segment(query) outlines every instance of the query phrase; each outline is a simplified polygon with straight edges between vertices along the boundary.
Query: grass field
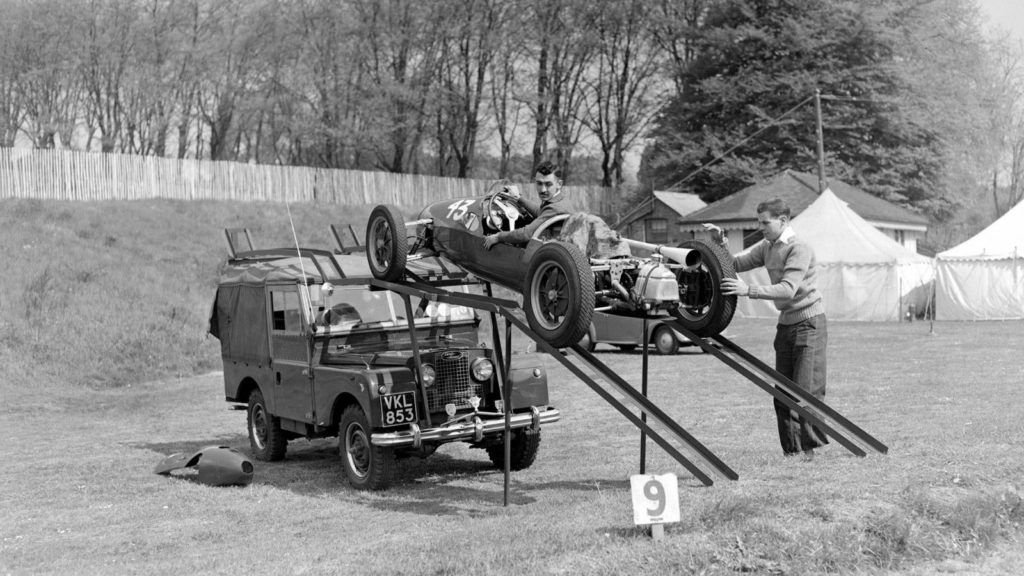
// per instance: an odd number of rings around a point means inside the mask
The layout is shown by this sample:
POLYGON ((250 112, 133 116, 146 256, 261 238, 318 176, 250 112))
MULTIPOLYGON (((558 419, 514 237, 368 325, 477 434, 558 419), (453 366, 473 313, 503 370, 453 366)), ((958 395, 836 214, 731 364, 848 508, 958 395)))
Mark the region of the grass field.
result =
MULTIPOLYGON (((400 485, 384 493, 355 492, 344 483, 334 441, 293 441, 284 463, 257 463, 254 484, 243 488, 213 488, 151 473, 163 456, 216 443, 247 450, 243 412, 229 410, 223 399, 217 341, 204 335, 215 273, 224 253, 221 228, 248 225, 261 247, 290 242, 284 206, 162 202, 75 204, 3 200, 0 224, 9 270, 0 279, 1 432, 0 574, 733 574, 1024 574, 1020 485, 1024 465, 1024 363, 1020 358, 1024 322, 906 324, 830 323, 829 403, 890 446, 889 455, 856 458, 834 443, 810 463, 782 458, 769 397, 709 356, 684 349, 677 357, 650 357, 650 394, 664 409, 741 475, 705 489, 654 444, 648 444, 648 472, 678 474, 682 522, 668 526, 660 542, 633 526, 628 477, 639 469, 639 434, 625 419, 554 361, 549 362, 552 402, 563 411, 563 421, 547 427, 536 465, 512 476, 511 506, 502 507, 503 479, 481 452, 448 445, 428 460, 405 461, 400 485)), ((315 206, 292 206, 301 243, 328 246, 327 224, 365 219, 367 209, 350 209, 336 219, 315 206)), ((763 358, 770 358, 772 322, 739 319, 728 330, 733 339, 763 358)), ((638 384, 641 355, 599 347, 601 359, 638 384)))

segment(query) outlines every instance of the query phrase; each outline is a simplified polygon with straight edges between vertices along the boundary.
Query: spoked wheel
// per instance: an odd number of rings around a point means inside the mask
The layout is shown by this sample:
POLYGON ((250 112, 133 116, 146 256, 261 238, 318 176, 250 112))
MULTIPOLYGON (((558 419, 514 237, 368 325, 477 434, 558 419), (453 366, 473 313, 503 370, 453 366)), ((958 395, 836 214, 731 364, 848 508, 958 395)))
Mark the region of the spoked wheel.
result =
POLYGON ((347 478, 353 487, 358 489, 379 490, 386 488, 393 482, 395 473, 395 455, 393 449, 374 446, 371 442, 371 433, 366 415, 358 405, 352 405, 344 410, 339 425, 339 450, 347 478))
POLYGON ((595 296, 594 292, 593 273, 588 262, 578 247, 564 242, 549 242, 540 247, 533 256, 529 266, 524 287, 524 310, 530 327, 553 346, 560 348, 575 344, 588 332, 593 314, 595 296))
POLYGON ((268 412, 265 400, 260 390, 256 389, 252 392, 249 398, 247 413, 247 425, 251 449, 257 459, 265 461, 278 461, 285 457, 287 445, 287 441, 281 428, 279 419, 268 412))
POLYGON ((736 278, 731 255, 722 247, 695 240, 690 240, 682 243, 680 247, 698 251, 701 256, 701 262, 694 270, 680 270, 677 275, 679 287, 680 305, 674 314, 685 327, 703 337, 715 336, 727 327, 736 311, 737 296, 726 296, 722 294, 721 280, 725 278, 736 278))
POLYGON ((378 205, 372 210, 368 223, 366 234, 366 253, 369 266, 374 277, 381 280, 390 281, 397 281, 403 277, 408 255, 408 245, 403 215, 392 205, 378 205))

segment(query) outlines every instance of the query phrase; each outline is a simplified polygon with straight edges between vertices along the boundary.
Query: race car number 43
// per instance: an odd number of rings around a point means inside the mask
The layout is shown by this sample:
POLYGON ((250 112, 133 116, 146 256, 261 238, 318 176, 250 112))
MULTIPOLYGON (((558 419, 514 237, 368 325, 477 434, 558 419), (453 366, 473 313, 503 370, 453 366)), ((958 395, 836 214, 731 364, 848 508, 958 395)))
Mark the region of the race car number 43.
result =
POLYGON ((416 422, 415 396, 413 392, 404 392, 402 393, 385 395, 381 397, 382 420, 383 426, 392 426, 416 422))

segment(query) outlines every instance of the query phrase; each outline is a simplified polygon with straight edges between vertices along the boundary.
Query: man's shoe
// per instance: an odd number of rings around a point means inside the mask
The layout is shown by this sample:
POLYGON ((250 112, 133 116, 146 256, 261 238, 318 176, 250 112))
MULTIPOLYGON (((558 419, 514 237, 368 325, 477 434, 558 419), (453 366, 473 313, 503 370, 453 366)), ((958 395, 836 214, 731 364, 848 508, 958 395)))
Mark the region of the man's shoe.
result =
POLYGON ((814 450, 812 449, 808 449, 803 452, 803 459, 806 461, 813 461, 814 457, 814 450))

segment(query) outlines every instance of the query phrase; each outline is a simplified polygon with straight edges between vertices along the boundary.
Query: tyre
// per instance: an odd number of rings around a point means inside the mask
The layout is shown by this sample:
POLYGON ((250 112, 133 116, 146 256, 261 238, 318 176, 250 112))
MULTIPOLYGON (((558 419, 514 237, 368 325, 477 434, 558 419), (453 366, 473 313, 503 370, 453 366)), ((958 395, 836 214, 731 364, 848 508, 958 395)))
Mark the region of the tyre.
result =
POLYGON ((378 205, 373 210, 369 218, 366 234, 366 253, 369 266, 374 277, 378 279, 391 282, 400 280, 404 275, 408 252, 408 244, 403 216, 394 206, 386 205, 378 205))
POLYGON ((549 242, 540 247, 533 256, 529 264, 524 287, 524 311, 530 327, 552 346, 559 348, 567 347, 579 341, 589 331, 594 307, 594 281, 589 262, 575 245, 562 242, 549 242))
POLYGON ((695 250, 701 254, 701 262, 694 270, 681 270, 676 274, 679 285, 680 305, 674 314, 685 327, 703 337, 716 336, 728 326, 735 312, 737 300, 736 295, 726 296, 722 294, 721 281, 725 278, 735 278, 736 274, 732 265, 733 259, 725 248, 696 240, 682 242, 679 247, 695 250))
POLYGON ((665 325, 661 325, 654 331, 652 340, 658 353, 662 355, 671 355, 676 353, 679 347, 679 343, 675 332, 669 327, 665 325))
POLYGON ((258 388, 250 394, 247 412, 247 426, 251 449, 255 458, 264 461, 280 461, 286 456, 287 440, 280 426, 280 419, 272 415, 267 409, 266 402, 261 392, 258 388))
POLYGON ((592 324, 588 329, 587 332, 578 342, 579 345, 588 352, 592 352, 596 349, 595 334, 595 330, 592 324))
MULTIPOLYGON (((541 441, 541 435, 539 430, 520 429, 513 430, 510 448, 510 470, 517 471, 528 468, 534 463, 541 441)), ((487 448, 488 456, 497 469, 504 470, 504 439, 502 435, 501 441, 487 448)))
POLYGON ((367 417, 359 405, 351 405, 343 411, 339 425, 339 451, 348 481, 355 488, 365 490, 378 490, 385 489, 393 483, 396 469, 396 457, 393 449, 374 446, 371 442, 371 432, 367 417))

